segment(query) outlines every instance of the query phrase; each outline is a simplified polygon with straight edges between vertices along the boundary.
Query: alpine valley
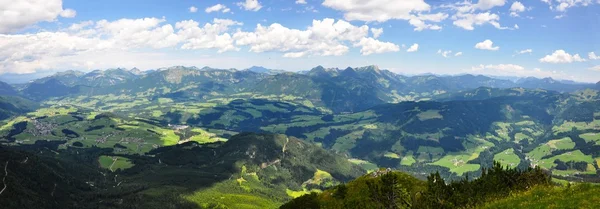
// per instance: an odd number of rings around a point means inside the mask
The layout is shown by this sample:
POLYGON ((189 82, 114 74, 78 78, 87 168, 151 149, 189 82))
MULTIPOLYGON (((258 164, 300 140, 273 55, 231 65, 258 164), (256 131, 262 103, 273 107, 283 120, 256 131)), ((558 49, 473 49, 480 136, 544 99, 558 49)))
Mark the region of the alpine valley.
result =
POLYGON ((545 78, 500 78, 477 75, 401 75, 373 66, 341 69, 318 66, 307 71, 295 72, 254 67, 243 70, 175 66, 153 70, 125 69, 96 70, 89 72, 67 71, 21 84, 0 83, 0 174, 3 178, 0 199, 1 208, 505 208, 562 208, 577 205, 592 208, 599 203, 600 161, 600 84, 583 83, 545 78))

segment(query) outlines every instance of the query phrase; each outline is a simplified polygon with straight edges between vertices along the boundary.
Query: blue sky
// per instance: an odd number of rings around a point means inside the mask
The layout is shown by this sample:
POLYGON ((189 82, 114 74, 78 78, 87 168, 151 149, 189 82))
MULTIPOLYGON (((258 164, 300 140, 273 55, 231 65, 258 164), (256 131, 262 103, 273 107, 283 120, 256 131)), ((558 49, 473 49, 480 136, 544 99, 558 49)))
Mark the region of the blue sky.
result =
POLYGON ((397 73, 408 74, 434 73, 439 74, 459 74, 468 73, 489 75, 550 77, 590 82, 600 82, 600 0, 532 0, 528 1, 494 0, 455 1, 445 0, 304 0, 245 0, 223 1, 189 0, 168 1, 160 0, 117 0, 94 1, 68 0, 23 0, 16 3, 0 3, 0 73, 7 75, 20 74, 25 76, 46 74, 64 70, 79 70, 86 71, 118 67, 152 69, 177 65, 189 66, 244 69, 254 65, 293 71, 307 70, 318 65, 343 68, 350 66, 355 67, 374 64, 397 73))

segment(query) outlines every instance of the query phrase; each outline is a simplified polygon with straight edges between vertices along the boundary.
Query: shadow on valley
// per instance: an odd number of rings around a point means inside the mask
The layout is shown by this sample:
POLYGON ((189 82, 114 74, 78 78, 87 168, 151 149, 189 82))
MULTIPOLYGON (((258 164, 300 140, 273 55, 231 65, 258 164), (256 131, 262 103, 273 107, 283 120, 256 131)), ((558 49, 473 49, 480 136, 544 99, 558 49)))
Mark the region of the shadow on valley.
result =
MULTIPOLYGON (((8 161, 6 183, 8 187, 0 199, 9 208, 88 208, 238 208, 228 204, 250 204, 273 208, 290 199, 285 189, 302 190, 307 179, 311 179, 318 170, 329 173, 335 182, 344 182, 362 175, 364 171, 341 158, 300 140, 279 135, 266 135, 245 133, 234 136, 227 142, 200 144, 193 142, 157 148, 143 155, 115 154, 113 148, 80 148, 73 146, 61 148, 68 141, 48 141, 38 140, 34 144, 9 147, 0 147, 0 164, 5 165, 8 161), (106 169, 102 168, 101 156, 129 159, 133 167, 125 169, 112 169, 116 160, 106 169), (33 198, 21 198, 29 195, 33 198), (229 198, 224 200, 218 198, 229 198)), ((331 181, 326 184, 312 184, 311 188, 324 189, 330 186, 331 181)))

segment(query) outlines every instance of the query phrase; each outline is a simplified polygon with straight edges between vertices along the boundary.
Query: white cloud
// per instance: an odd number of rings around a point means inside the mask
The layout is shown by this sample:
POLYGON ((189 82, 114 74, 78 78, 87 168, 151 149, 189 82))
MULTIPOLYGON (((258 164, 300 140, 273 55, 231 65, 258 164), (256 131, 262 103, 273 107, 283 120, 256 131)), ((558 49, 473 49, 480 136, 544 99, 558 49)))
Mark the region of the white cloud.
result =
POLYGON ((248 11, 257 11, 261 9, 262 7, 262 6, 258 0, 247 0, 244 2, 239 2, 235 4, 237 5, 248 11))
POLYGON ((417 43, 413 44, 407 51, 408 52, 414 52, 418 51, 419 47, 419 44, 415 44, 417 43))
MULTIPOLYGON (((184 49, 215 49, 220 52, 238 50, 230 34, 226 33, 230 27, 241 23, 230 20, 214 19, 212 23, 206 23, 203 27, 199 27, 199 23, 192 20, 177 22, 174 27, 170 24, 164 24, 165 20, 156 18, 145 18, 141 19, 122 19, 114 21, 101 20, 96 22, 89 21, 73 24, 64 31, 14 35, 0 34, 0 63, 0 73, 10 72, 15 73, 29 73, 44 70, 61 68, 66 69, 78 66, 87 66, 87 63, 99 63, 99 66, 114 66, 118 63, 114 60, 127 60, 123 58, 135 58, 142 54, 149 56, 149 53, 137 52, 141 48, 171 48, 178 47, 184 49)), ((134 60, 130 60, 126 63, 136 62, 134 60)))
POLYGON ((566 74, 562 72, 552 71, 545 71, 538 68, 534 68, 530 70, 522 66, 513 64, 501 64, 493 65, 490 64, 486 65, 480 65, 471 67, 471 69, 465 70, 469 73, 474 73, 490 75, 505 76, 512 76, 527 77, 531 76, 540 78, 545 77, 566 77, 566 74))
POLYGON ((360 0, 325 0, 323 3, 324 6, 345 12, 344 15, 345 19, 350 20, 372 21, 383 22, 393 19, 397 19, 408 20, 413 12, 424 12, 430 10, 430 5, 423 0, 406 0, 402 1, 392 0, 373 0, 365 4, 365 2, 360 0))
POLYGON ((8 33, 17 31, 40 22, 50 22, 55 21, 58 16, 69 18, 76 16, 76 10, 68 9, 63 10, 62 5, 62 0, 26 0, 10 1, 4 0, 0 2, 0 33, 8 33))
POLYGON ((210 7, 207 7, 205 10, 206 13, 217 12, 221 12, 225 13, 230 12, 230 9, 224 5, 220 4, 217 4, 210 7))
POLYGON ((383 28, 371 28, 371 33, 372 33, 374 38, 378 38, 382 33, 383 35, 383 28))
POLYGON ((589 52, 588 54, 588 58, 591 60, 596 60, 600 59, 600 56, 598 56, 594 53, 596 52, 589 52))
POLYGON ((451 56, 452 51, 451 50, 445 51, 444 51, 440 49, 437 51, 437 54, 439 54, 446 58, 449 58, 447 57, 451 56))
POLYGON ((444 57, 447 58, 454 56, 455 57, 462 56, 463 54, 463 52, 457 52, 453 54, 454 53, 450 50, 445 50, 439 49, 437 52, 437 54, 439 54, 444 57))
POLYGON ((295 3, 296 4, 307 4, 306 0, 296 0, 295 3))
POLYGON ((453 16, 453 24, 466 30, 474 30, 474 25, 478 25, 478 26, 486 24, 490 24, 498 29, 509 29, 506 27, 502 27, 499 22, 500 18, 497 14, 494 14, 487 12, 483 13, 476 13, 478 14, 470 13, 458 13, 453 16))
POLYGON ((224 33, 232 26, 237 26, 242 25, 242 23, 227 19, 214 19, 213 24, 207 23, 203 27, 199 27, 199 23, 192 20, 178 22, 175 27, 179 30, 177 34, 182 41, 183 45, 180 47, 183 49, 218 49, 219 53, 230 51, 238 51, 239 49, 234 44, 233 36, 228 33, 224 33))
POLYGON ((479 0, 477 4, 474 5, 474 8, 481 10, 488 10, 494 7, 501 6, 503 6, 506 2, 506 0, 479 0))
POLYGON ((430 14, 422 14, 425 12, 429 12, 431 9, 430 5, 423 0, 405 0, 401 1, 395 0, 373 0, 366 3, 361 0, 325 0, 322 5, 330 8, 344 12, 344 18, 349 21, 357 20, 369 22, 375 21, 378 22, 385 22, 392 19, 403 20, 408 20, 410 24, 416 27, 415 30, 420 31, 425 29, 438 30, 442 28, 438 25, 432 24, 426 22, 439 22, 447 18, 449 16, 444 13, 430 14))
POLYGON ((473 69, 478 70, 486 69, 490 69, 502 71, 516 72, 525 70, 525 68, 519 65, 511 64, 501 64, 497 65, 481 65, 474 67, 473 68, 473 69))
POLYGON ((480 26, 484 25, 489 24, 493 26, 498 29, 504 30, 505 29, 510 29, 509 27, 505 27, 501 26, 500 22, 500 15, 490 12, 491 8, 502 6, 506 3, 506 0, 481 0, 474 4, 470 1, 461 1, 453 3, 440 5, 440 9, 441 8, 449 9, 457 12, 451 17, 454 25, 467 30, 474 30, 474 26, 480 26))
POLYGON ((75 17, 77 13, 76 12, 75 10, 71 9, 66 9, 64 10, 60 13, 61 18, 62 17, 67 18, 71 18, 75 17))
POLYGON ((553 10, 561 12, 566 12, 567 9, 572 7, 583 6, 587 6, 591 5, 595 3, 600 3, 600 1, 586 0, 542 0, 542 2, 544 2, 548 4, 551 10, 553 10))
POLYGON ((500 47, 496 46, 493 46, 493 42, 489 39, 482 42, 476 44, 475 47, 475 48, 483 50, 489 50, 494 51, 499 50, 500 47))
POLYGON ((357 47, 361 47, 360 51, 362 55, 378 54, 382 53, 391 52, 398 52, 400 48, 398 45, 388 42, 382 42, 369 37, 370 38, 365 38, 363 37, 359 42, 354 44, 353 46, 357 47))
POLYGON ((600 71, 600 65, 596 66, 589 68, 589 70, 600 71))
POLYGON ((563 50, 556 50, 553 54, 549 55, 547 55, 539 60, 541 61, 539 62, 552 63, 563 63, 582 62, 586 60, 582 58, 578 55, 580 54, 571 55, 563 50))
POLYGON ((343 20, 324 19, 322 20, 314 20, 311 26, 306 30, 291 29, 276 23, 266 26, 258 24, 254 32, 247 32, 239 31, 235 33, 233 37, 237 45, 250 47, 250 51, 259 53, 263 52, 274 51, 283 52, 285 57, 295 57, 315 55, 322 56, 339 56, 349 52, 348 42, 352 43, 354 47, 362 47, 362 54, 367 54, 385 52, 395 47, 390 47, 391 43, 380 42, 374 39, 365 39, 369 34, 369 27, 365 25, 361 26, 355 26, 343 20), (380 50, 370 48, 373 46, 382 47, 380 50))
POLYGON ((526 8, 521 2, 517 1, 515 1, 511 6, 509 10, 511 12, 510 15, 510 16, 517 17, 519 16, 519 13, 523 12, 527 9, 526 8))
POLYGON ((531 49, 526 49, 518 51, 517 50, 516 54, 530 54, 534 51, 531 49))
POLYGON ((194 13, 198 11, 198 8, 194 6, 190 6, 192 7, 189 7, 188 11, 189 9, 189 12, 194 13))

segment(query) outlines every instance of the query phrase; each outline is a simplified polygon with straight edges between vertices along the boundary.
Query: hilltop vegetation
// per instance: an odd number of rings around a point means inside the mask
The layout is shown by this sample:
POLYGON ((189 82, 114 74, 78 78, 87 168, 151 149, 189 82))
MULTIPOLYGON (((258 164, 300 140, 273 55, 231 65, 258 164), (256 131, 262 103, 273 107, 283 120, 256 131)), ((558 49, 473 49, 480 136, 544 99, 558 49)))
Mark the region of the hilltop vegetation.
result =
POLYGON ((502 167, 499 163, 495 163, 491 169, 483 169, 481 177, 471 181, 467 178, 447 184, 439 173, 429 175, 426 182, 417 179, 407 174, 388 170, 380 170, 364 176, 345 184, 339 185, 320 194, 312 193, 293 200, 281 206, 282 209, 319 208, 468 208, 480 206, 487 202, 505 198, 511 194, 526 191, 533 187, 550 186, 550 177, 540 169, 530 169, 523 171, 502 167))

